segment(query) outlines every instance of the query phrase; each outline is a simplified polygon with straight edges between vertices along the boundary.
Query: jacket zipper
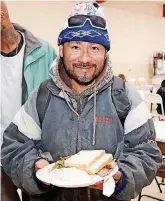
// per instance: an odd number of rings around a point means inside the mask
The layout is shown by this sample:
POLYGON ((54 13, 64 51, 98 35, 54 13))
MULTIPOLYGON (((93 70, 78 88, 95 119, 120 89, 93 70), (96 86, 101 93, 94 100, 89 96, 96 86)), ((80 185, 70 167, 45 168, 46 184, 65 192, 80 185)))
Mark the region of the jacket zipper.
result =
POLYGON ((78 151, 78 139, 79 125, 79 119, 80 115, 74 110, 67 100, 68 99, 65 99, 70 109, 75 113, 78 118, 77 119, 77 127, 76 140, 76 154, 78 151))
POLYGON ((77 133, 76 138, 77 136, 76 141, 76 154, 78 151, 78 137, 79 133, 78 135, 79 131, 79 116, 78 114, 77 123, 77 133))
POLYGON ((68 105, 72 111, 76 114, 77 118, 77 126, 76 139, 76 154, 78 151, 78 139, 79 125, 79 120, 80 116, 79 115, 72 107, 69 103, 68 101, 67 103, 68 105))

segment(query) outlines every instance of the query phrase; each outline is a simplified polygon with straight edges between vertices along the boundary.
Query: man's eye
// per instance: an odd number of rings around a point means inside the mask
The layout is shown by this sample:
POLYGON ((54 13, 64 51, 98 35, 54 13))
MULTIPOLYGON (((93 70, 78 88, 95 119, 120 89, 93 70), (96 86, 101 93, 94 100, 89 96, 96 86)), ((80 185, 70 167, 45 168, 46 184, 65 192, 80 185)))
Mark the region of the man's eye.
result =
POLYGON ((81 48, 78 46, 72 46, 72 48, 71 46, 72 50, 77 51, 81 48))
POLYGON ((94 52, 95 50, 95 52, 99 50, 99 48, 95 46, 93 46, 91 47, 94 52))

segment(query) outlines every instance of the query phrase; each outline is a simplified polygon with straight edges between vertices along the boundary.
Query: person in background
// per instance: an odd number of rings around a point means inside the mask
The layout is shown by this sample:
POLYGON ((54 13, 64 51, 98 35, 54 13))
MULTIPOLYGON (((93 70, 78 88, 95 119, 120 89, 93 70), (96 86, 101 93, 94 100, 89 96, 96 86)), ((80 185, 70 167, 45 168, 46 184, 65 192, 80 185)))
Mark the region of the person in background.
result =
POLYGON ((124 74, 119 74, 118 77, 122 79, 126 82, 126 78, 124 74))
MULTIPOLYGON (((165 112, 165 80, 163 80, 161 84, 161 87, 158 89, 157 94, 159 94, 161 97, 163 102, 164 114, 165 112)), ((162 111, 161 106, 162 105, 158 104, 157 109, 158 114, 162 114, 162 111)))
POLYGON ((24 189, 30 194, 31 201, 99 201, 106 201, 129 200, 135 197, 141 192, 142 188, 150 184, 154 178, 157 170, 160 166, 162 161, 162 157, 160 151, 155 142, 155 132, 153 122, 147 107, 135 89, 129 86, 121 79, 113 75, 111 66, 111 62, 108 55, 110 48, 110 41, 107 28, 107 21, 101 8, 97 3, 87 2, 77 4, 70 13, 65 27, 61 32, 58 39, 59 51, 59 56, 53 63, 51 69, 51 78, 45 81, 37 88, 32 93, 25 104, 21 108, 10 125, 4 133, 4 140, 2 148, 2 163, 5 170, 19 188, 24 189), (63 156, 70 156, 82 150, 105 150, 113 155, 120 170, 113 176, 116 183, 115 191, 110 197, 106 197, 102 194, 103 186, 103 182, 99 182, 92 186, 81 188, 65 188, 44 184, 36 178, 36 172, 50 163, 58 160, 63 156))
MULTIPOLYGON (((49 43, 41 39, 36 38, 32 33, 21 26, 17 24, 13 24, 11 23, 6 3, 2 1, 1 4, 1 79, 1 100, 0 104, 1 110, 1 122, 0 126, 1 130, 1 140, 4 131, 12 121, 16 113, 25 102, 30 94, 34 89, 38 85, 45 80, 49 78, 49 72, 50 66, 53 61, 56 57, 55 51, 49 44, 49 43)), ((1 197, 2 201, 20 201, 20 199, 17 192, 17 188, 12 181, 4 171, 3 167, 1 165, 1 197)), ((23 192, 23 201, 28 200, 28 196, 23 192)))

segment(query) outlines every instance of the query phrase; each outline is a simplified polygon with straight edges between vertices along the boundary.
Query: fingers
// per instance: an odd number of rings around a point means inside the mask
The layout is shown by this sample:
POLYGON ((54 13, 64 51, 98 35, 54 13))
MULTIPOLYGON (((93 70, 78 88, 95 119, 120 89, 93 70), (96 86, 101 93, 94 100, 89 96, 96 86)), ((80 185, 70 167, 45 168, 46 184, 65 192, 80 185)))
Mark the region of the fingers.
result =
POLYGON ((120 179, 121 175, 121 172, 119 170, 113 177, 115 181, 116 184, 120 179))
MULTIPOLYGON (((41 159, 35 163, 35 169, 36 173, 39 169, 45 168, 44 167, 50 164, 49 163, 48 161, 44 159, 41 159)), ((44 184, 49 185, 51 184, 44 182, 43 181, 44 184)))
POLYGON ((89 188, 100 190, 103 190, 103 187, 94 186, 93 184, 93 186, 89 186, 89 188))
POLYGON ((108 168, 104 168, 100 170, 97 174, 98 175, 102 177, 103 177, 109 174, 110 169, 108 168))
POLYGON ((100 186, 101 184, 102 186, 104 181, 100 181, 95 184, 95 185, 100 186))
POLYGON ((49 162, 44 159, 41 159, 35 163, 35 170, 36 172, 40 169, 50 164, 49 163, 49 162))
POLYGON ((116 165, 117 164, 113 161, 108 164, 97 173, 97 175, 101 176, 102 177, 107 176, 110 172, 110 170, 114 168, 116 165))
POLYGON ((46 185, 50 185, 50 183, 42 182, 46 185))
POLYGON ((109 169, 112 169, 112 164, 110 163, 105 166, 105 167, 109 169))
MULTIPOLYGON (((103 182, 105 181, 100 181, 95 184, 88 187, 90 188, 97 189, 99 190, 103 190, 103 182)), ((119 170, 113 177, 115 181, 116 184, 120 179, 121 175, 121 173, 119 170)))
POLYGON ((115 161, 113 161, 111 162, 105 166, 106 168, 113 169, 116 165, 115 161))
POLYGON ((89 186, 89 188, 98 189, 99 190, 103 190, 103 181, 100 181, 98 182, 94 185, 89 186))

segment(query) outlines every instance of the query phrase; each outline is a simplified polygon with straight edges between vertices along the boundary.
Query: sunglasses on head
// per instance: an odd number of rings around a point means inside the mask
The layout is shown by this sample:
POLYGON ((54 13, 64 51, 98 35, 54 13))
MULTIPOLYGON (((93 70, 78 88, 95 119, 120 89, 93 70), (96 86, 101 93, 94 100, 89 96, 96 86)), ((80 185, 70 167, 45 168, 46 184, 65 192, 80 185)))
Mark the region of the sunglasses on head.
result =
POLYGON ((85 21, 89 20, 92 26, 98 28, 102 29, 106 29, 106 20, 103 18, 99 16, 91 15, 90 16, 86 15, 77 15, 73 16, 68 19, 68 23, 69 27, 80 27, 82 26, 87 22, 85 21))

